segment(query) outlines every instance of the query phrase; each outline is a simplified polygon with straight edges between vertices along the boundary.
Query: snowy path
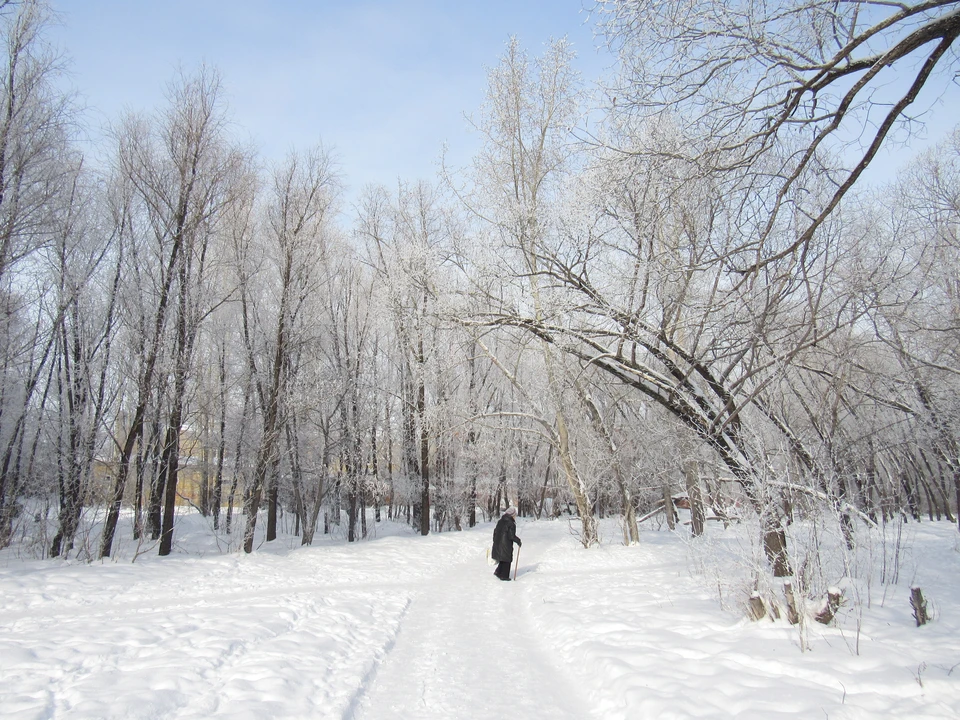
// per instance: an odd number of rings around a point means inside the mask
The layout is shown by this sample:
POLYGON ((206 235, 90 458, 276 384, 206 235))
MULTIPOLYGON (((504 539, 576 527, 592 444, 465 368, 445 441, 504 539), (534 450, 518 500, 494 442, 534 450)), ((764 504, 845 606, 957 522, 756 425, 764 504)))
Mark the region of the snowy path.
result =
POLYGON ((548 544, 532 526, 524 534, 527 543, 520 556, 519 583, 504 583, 494 578, 491 569, 474 558, 450 568, 439 577, 430 580, 412 600, 392 647, 365 682, 350 720, 389 720, 393 718, 513 718, 517 720, 542 717, 581 719, 589 716, 585 701, 574 692, 574 680, 550 657, 532 631, 524 609, 524 572, 535 566, 548 544))
POLYGON ((520 583, 501 583, 484 560, 492 528, 420 538, 408 534, 349 545, 339 542, 289 551, 277 546, 249 556, 143 558, 138 564, 29 562, 17 574, 0 567, 0 718, 48 720, 59 718, 165 718, 188 720, 213 717, 243 719, 311 717, 350 720, 405 718, 585 718, 591 715, 556 652, 546 652, 531 614, 531 598, 538 602, 536 565, 564 539, 548 528, 525 526, 520 583))
MULTIPOLYGON (((567 522, 521 522, 520 582, 500 583, 484 559, 493 528, 490 522, 470 531, 417 537, 406 526, 385 524, 374 528, 379 535, 357 544, 326 537, 315 547, 299 549, 293 536, 250 555, 210 553, 103 563, 24 561, 0 553, 0 720, 386 720, 570 718, 604 720, 727 718, 750 720, 827 717, 836 720, 898 718, 952 720, 960 716, 960 546, 953 523, 912 525, 902 572, 922 586, 937 612, 934 622, 917 629, 910 614, 908 582, 875 591, 873 608, 842 607, 836 625, 807 627, 811 651, 800 652, 797 627, 784 621, 749 622, 739 604, 749 591, 749 577, 713 575, 708 554, 738 551, 751 539, 741 528, 717 528, 691 552, 684 532, 645 532, 638 547, 622 547, 615 523, 601 525, 606 542, 587 551, 580 547, 567 522)), ((195 548, 210 535, 199 515, 185 519, 196 528, 195 548)))

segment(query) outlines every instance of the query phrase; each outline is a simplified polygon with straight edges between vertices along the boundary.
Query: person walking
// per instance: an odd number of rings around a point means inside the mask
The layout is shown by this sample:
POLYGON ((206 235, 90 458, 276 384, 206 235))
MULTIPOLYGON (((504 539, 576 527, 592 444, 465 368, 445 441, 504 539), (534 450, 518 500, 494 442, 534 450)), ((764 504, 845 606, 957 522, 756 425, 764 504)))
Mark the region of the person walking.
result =
POLYGON ((517 508, 511 506, 505 512, 496 525, 493 536, 493 545, 491 556, 498 564, 494 574, 502 581, 510 581, 510 570, 513 559, 513 544, 516 543, 518 547, 522 546, 521 539, 516 536, 516 522, 517 508))

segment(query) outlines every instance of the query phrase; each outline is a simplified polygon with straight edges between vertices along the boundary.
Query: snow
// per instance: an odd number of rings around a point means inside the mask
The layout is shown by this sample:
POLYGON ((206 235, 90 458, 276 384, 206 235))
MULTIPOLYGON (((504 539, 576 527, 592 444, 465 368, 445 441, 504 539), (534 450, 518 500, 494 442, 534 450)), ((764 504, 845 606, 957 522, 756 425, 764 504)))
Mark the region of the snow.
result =
POLYGON ((348 720, 403 718, 888 718, 960 718, 960 534, 949 522, 910 524, 902 539, 900 583, 881 586, 837 577, 831 582, 863 602, 845 602, 832 626, 746 619, 744 580, 724 573, 724 557, 751 544, 747 527, 710 525, 706 538, 691 542, 687 528, 643 532, 638 546, 618 545, 619 530, 607 520, 601 547, 583 550, 566 521, 517 521, 522 540, 517 583, 496 581, 486 554, 493 526, 420 537, 389 521, 376 526, 377 537, 355 544, 325 537, 314 547, 298 548, 296 538, 287 535, 249 555, 215 552, 219 542, 199 515, 187 513, 178 521, 178 552, 167 559, 129 549, 123 559, 92 563, 22 559, 9 549, 0 554, 0 718, 334 718, 348 720), (909 605, 910 585, 923 587, 934 621, 917 629, 909 605))

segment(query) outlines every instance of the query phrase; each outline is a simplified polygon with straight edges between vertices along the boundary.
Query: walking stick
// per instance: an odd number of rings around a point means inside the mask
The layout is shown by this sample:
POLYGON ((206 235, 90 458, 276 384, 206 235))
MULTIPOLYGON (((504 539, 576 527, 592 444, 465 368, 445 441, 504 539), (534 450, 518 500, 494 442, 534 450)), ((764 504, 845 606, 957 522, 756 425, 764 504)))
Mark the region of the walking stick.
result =
POLYGON ((516 564, 514 570, 514 576, 513 580, 516 581, 516 578, 519 565, 520 549, 522 548, 518 547, 517 550, 517 557, 516 564))

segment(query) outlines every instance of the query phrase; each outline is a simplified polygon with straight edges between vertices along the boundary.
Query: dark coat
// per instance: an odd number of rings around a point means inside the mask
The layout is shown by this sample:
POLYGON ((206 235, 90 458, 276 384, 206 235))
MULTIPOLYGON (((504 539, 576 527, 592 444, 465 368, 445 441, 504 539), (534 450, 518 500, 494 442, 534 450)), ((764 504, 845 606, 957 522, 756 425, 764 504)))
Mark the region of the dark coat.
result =
POLYGON ((498 522, 495 528, 493 536, 493 546, 491 554, 492 559, 501 562, 512 562, 513 558, 513 544, 521 544, 520 539, 516 537, 516 523, 514 517, 509 514, 504 514, 498 522))

